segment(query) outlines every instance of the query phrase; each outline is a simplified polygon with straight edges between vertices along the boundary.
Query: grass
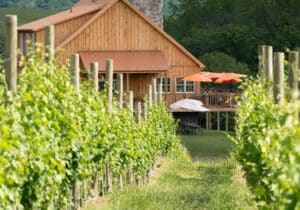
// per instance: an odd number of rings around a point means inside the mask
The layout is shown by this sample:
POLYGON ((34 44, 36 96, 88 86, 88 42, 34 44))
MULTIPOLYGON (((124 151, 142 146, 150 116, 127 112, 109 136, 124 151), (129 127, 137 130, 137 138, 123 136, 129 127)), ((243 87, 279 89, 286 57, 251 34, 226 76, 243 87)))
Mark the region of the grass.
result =
POLYGON ((89 206, 86 210, 94 210, 98 209, 111 210, 170 210, 207 209, 209 210, 218 209, 222 210, 227 209, 251 209, 251 196, 246 186, 238 181, 235 162, 229 158, 230 152, 234 145, 228 140, 224 134, 215 132, 206 132, 201 136, 183 136, 183 143, 187 148, 193 159, 183 159, 175 161, 170 161, 168 166, 154 183, 149 186, 141 187, 129 187, 121 192, 116 192, 109 197, 108 200, 100 205, 89 206))

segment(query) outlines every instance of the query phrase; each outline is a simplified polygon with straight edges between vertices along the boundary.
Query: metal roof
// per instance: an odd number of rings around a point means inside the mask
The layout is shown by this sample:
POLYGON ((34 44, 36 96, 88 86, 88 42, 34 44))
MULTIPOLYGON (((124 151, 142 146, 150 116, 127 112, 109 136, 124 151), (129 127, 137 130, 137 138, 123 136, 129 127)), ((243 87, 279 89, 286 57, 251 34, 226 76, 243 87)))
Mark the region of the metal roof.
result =
POLYGON ((118 72, 129 73, 155 73, 167 71, 169 68, 166 59, 161 51, 88 51, 84 52, 79 52, 82 66, 85 70, 89 69, 90 64, 94 62, 98 62, 100 72, 104 72, 105 68, 105 60, 110 59, 114 60, 114 70, 118 72))

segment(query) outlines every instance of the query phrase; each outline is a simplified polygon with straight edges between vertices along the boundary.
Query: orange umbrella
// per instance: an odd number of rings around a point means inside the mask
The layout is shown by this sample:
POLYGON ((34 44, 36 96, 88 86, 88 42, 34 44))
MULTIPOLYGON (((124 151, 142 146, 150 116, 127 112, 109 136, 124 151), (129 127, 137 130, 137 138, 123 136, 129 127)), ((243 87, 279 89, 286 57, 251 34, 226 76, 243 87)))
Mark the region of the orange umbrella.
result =
POLYGON ((239 78, 244 77, 246 76, 244 75, 232 73, 228 73, 226 74, 225 74, 217 79, 215 81, 216 84, 227 84, 240 83, 242 80, 239 78))
POLYGON ((197 74, 190 75, 186 77, 184 77, 184 80, 188 81, 199 82, 213 82, 213 80, 211 78, 207 77, 204 75, 200 73, 195 73, 197 74))
POLYGON ((213 80, 215 80, 224 75, 224 73, 220 73, 208 72, 201 72, 201 74, 213 80))

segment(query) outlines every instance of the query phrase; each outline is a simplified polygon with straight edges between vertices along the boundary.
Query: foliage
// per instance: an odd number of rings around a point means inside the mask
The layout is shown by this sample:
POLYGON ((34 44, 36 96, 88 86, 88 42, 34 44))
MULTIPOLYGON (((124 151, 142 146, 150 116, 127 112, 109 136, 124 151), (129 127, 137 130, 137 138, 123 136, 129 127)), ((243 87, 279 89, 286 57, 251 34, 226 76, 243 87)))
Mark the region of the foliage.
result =
POLYGON ((55 63, 55 73, 51 73, 49 64, 44 63, 43 49, 37 48, 36 53, 31 52, 29 56, 22 58, 22 72, 18 77, 18 93, 8 93, 7 97, 3 97, 5 90, 4 86, 0 85, 0 137, 0 209, 9 209, 11 205, 17 204, 27 209, 47 209, 53 202, 60 210, 70 202, 70 190, 76 182, 95 176, 103 171, 104 166, 109 165, 114 174, 119 175, 125 173, 129 168, 133 168, 136 175, 140 175, 148 171, 158 154, 176 155, 180 150, 179 142, 175 134, 175 123, 163 105, 152 107, 149 111, 148 120, 139 125, 135 121, 135 119, 127 109, 120 110, 118 104, 114 104, 113 113, 108 113, 105 94, 91 91, 90 82, 83 82, 80 94, 75 93, 66 67, 55 63))
POLYGON ((165 30, 181 43, 196 56, 199 57, 207 53, 218 52, 223 52, 243 63, 247 63, 251 70, 257 69, 257 46, 264 44, 273 45, 275 51, 282 51, 287 47, 291 49, 299 47, 300 39, 300 15, 299 10, 300 0, 293 0, 289 1, 279 0, 246 0, 209 0, 205 1, 199 0, 179 0, 175 1, 171 1, 169 5, 169 12, 166 16, 165 21, 165 30))
POLYGON ((79 0, 66 0, 62 1, 58 0, 1 0, 0 7, 10 7, 29 8, 33 8, 35 7, 47 9, 64 9, 70 6, 79 0))
POLYGON ((299 108, 299 103, 284 103, 281 105, 274 104, 273 100, 265 90, 270 86, 259 81, 249 81, 244 85, 245 91, 243 96, 239 104, 237 119, 237 135, 234 139, 237 145, 235 151, 235 155, 245 171, 248 183, 255 195, 259 205, 262 207, 270 209, 299 209, 300 205, 300 181, 299 177, 300 171, 300 128, 297 111, 299 108))
POLYGON ((162 160, 163 165, 157 173, 162 173, 157 179, 156 176, 150 185, 142 188, 138 187, 128 187, 123 191, 114 193, 100 206, 90 206, 85 210, 108 209, 120 209, 128 210, 134 209, 171 210, 178 209, 182 210, 199 209, 248 209, 250 207, 252 198, 246 186, 237 182, 235 177, 237 172, 236 167, 236 162, 230 159, 229 155, 234 146, 232 142, 227 139, 225 134, 219 132, 205 131, 202 135, 196 136, 182 136, 183 142, 194 161, 188 158, 181 158, 174 161, 162 160))
POLYGON ((224 53, 220 52, 211 52, 213 53, 208 53, 200 57, 200 59, 206 66, 206 71, 215 72, 232 72, 245 74, 249 74, 250 72, 248 67, 247 64, 239 62, 234 58, 224 53))

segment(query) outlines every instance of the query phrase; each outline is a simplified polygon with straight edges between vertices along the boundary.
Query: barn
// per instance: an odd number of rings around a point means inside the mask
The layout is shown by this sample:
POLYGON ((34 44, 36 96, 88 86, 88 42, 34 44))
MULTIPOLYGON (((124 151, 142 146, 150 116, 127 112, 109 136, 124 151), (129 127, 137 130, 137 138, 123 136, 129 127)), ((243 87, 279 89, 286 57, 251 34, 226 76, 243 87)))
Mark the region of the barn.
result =
POLYGON ((197 95, 199 96, 201 87, 199 83, 184 81, 183 77, 199 72, 206 66, 196 58, 163 30, 163 0, 134 0, 130 2, 127 0, 80 0, 79 2, 67 10, 18 27, 18 45, 20 50, 23 54, 27 53, 29 48, 27 40, 30 40, 34 43, 40 42, 44 44, 45 36, 45 27, 51 25, 55 25, 55 56, 59 61, 64 62, 69 58, 72 53, 79 53, 80 57, 82 73, 86 73, 91 62, 99 62, 100 74, 104 74, 105 59, 114 59, 115 73, 120 73, 124 74, 124 86, 127 91, 133 91, 137 100, 143 98, 147 91, 147 86, 151 84, 152 79, 156 78, 158 84, 163 84, 163 90, 166 101, 169 104, 184 98, 191 98, 197 95))

